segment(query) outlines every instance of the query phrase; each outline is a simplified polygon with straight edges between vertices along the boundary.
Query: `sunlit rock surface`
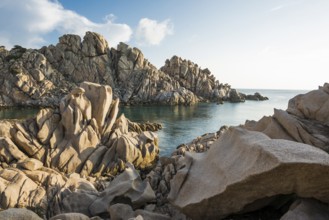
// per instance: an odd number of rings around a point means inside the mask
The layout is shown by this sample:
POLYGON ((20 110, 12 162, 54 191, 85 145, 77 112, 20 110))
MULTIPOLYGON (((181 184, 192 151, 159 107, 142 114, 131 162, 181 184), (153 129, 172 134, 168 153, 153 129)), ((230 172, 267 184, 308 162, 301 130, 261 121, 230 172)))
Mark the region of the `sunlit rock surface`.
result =
POLYGON ((141 104, 190 105, 200 101, 244 101, 245 97, 237 92, 233 94, 229 85, 221 83, 206 69, 202 70, 195 64, 189 61, 183 61, 175 56, 160 70, 149 62, 138 48, 133 48, 123 42, 111 49, 108 42, 100 34, 87 31, 83 39, 77 35, 67 34, 60 37, 56 45, 45 46, 40 49, 26 49, 17 45, 9 51, 0 46, 0 87, 0 106, 56 106, 64 95, 84 81, 92 82, 111 86, 114 97, 120 99, 120 102, 127 104, 141 104))
POLYGON ((110 195, 121 195, 117 188, 121 188, 123 197, 128 195, 130 191, 132 201, 137 204, 154 200, 155 196, 147 182, 141 180, 135 168, 142 170, 150 167, 156 162, 159 152, 157 135, 152 132, 160 129, 161 125, 149 123, 144 124, 131 122, 122 115, 118 118, 118 100, 113 98, 111 87, 83 81, 80 86, 74 89, 60 101, 59 109, 52 109, 48 108, 40 110, 36 117, 20 122, 12 122, 4 121, 0 123, 0 193, 0 208, 5 209, 18 206, 41 210, 41 212, 49 217, 64 212, 81 212, 89 216, 99 214, 100 205, 96 205, 95 209, 88 209, 91 203, 101 204, 103 199, 109 199, 105 189, 101 195, 94 186, 96 178, 110 177, 124 171, 126 177, 117 177, 111 185, 110 195), (126 188, 122 186, 115 188, 115 181, 123 184, 128 180, 126 188), (88 207, 83 207, 80 198, 84 198, 84 203, 89 203, 88 207), (126 169, 126 163, 132 164, 126 169), (74 194, 75 190, 79 191, 78 195, 74 194), (87 192, 81 194, 81 190, 87 192), (74 207, 79 207, 76 211, 74 207))
POLYGON ((250 131, 245 129, 232 127, 221 136, 205 154, 186 154, 181 166, 171 183, 171 190, 168 197, 170 201, 187 215, 194 219, 201 219, 206 218, 211 219, 224 217, 231 214, 257 210, 276 201, 277 196, 295 194, 304 198, 312 197, 324 202, 329 202, 329 190, 328 186, 329 180, 329 155, 325 152, 312 146, 291 141, 283 140, 274 140, 262 133, 250 131))

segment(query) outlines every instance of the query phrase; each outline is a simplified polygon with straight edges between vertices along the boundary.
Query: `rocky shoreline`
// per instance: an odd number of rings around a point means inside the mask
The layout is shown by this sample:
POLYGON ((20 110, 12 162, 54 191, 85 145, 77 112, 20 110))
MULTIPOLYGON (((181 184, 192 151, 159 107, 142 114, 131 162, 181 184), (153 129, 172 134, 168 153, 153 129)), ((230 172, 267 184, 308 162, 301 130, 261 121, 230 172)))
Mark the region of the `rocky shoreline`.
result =
POLYGON ((266 100, 267 98, 257 94, 249 96, 240 93, 227 84, 219 83, 208 69, 202 69, 192 62, 184 60, 176 56, 167 61, 164 67, 158 69, 147 60, 138 48, 133 48, 121 42, 116 48, 110 48, 107 41, 99 34, 92 32, 87 32, 82 41, 79 35, 65 35, 59 38, 59 43, 55 45, 45 46, 40 49, 26 49, 17 45, 9 51, 0 46, 0 84, 4 86, 0 87, 0 107, 23 106, 39 106, 46 107, 58 105, 61 98, 74 88, 78 87, 81 82, 87 81, 111 86, 114 97, 119 99, 122 104, 142 104, 189 105, 199 102, 211 101, 219 103, 223 101, 242 102, 247 99, 254 100, 266 100))
POLYGON ((186 144, 179 145, 170 157, 159 157, 158 140, 155 131, 161 129, 161 125, 150 123, 141 124, 132 122, 122 115, 118 117, 119 99, 114 98, 111 87, 88 82, 84 82, 62 98, 58 107, 54 109, 42 109, 35 118, 22 121, 0 121, 0 209, 0 219, 113 219, 301 219, 328 219, 329 213, 328 203, 329 163, 329 83, 318 89, 291 99, 287 111, 275 110, 273 116, 265 117, 258 121, 248 121, 243 125, 235 127, 223 127, 216 133, 203 135, 186 144))

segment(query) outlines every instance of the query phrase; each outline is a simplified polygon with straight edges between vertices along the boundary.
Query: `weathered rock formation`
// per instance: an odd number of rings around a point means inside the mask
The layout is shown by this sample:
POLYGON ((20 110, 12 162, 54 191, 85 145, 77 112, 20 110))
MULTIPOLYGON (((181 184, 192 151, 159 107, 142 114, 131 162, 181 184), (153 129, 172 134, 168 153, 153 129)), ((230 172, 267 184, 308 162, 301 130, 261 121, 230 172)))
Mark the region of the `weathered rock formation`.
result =
POLYGON ((167 74, 180 83, 178 84, 191 91, 195 94, 203 99, 218 102, 224 101, 237 102, 243 102, 246 100, 267 100, 268 98, 261 96, 258 92, 253 95, 247 95, 240 93, 235 89, 231 89, 231 85, 220 83, 210 71, 208 68, 202 69, 196 64, 189 60, 183 59, 177 56, 173 56, 170 60, 167 59, 164 66, 159 69, 167 74))
POLYGON ((305 94, 298 95, 289 101, 288 107, 287 111, 274 109, 274 115, 269 117, 265 116, 260 121, 248 121, 245 123, 245 127, 250 130, 262 132, 274 139, 285 139, 303 143, 315 146, 329 152, 329 115, 328 111, 329 107, 329 85, 327 82, 317 90, 312 91, 305 94))
POLYGON ((247 94, 240 93, 242 96, 243 97, 247 100, 261 101, 268 100, 268 97, 263 96, 259 93, 257 92, 252 95, 250 94, 247 95, 247 94))
POLYGON ((236 128, 232 127, 221 136, 213 145, 210 150, 203 154, 186 154, 182 167, 177 173, 173 180, 169 197, 170 201, 193 219, 201 219, 206 218, 210 219, 221 218, 231 214, 257 210, 274 202, 282 195, 294 194, 306 198, 312 197, 324 202, 329 202, 328 188, 329 178, 328 172, 329 168, 329 155, 323 151, 312 146, 285 140, 274 140, 259 132, 248 131, 242 128, 236 128))
MULTIPOLYGON (((192 104, 199 101, 212 100, 217 101, 218 97, 230 100, 230 86, 221 84, 208 74, 209 70, 202 70, 195 66, 187 75, 190 83, 182 83, 181 79, 159 70, 147 60, 139 49, 130 47, 121 42, 116 49, 110 48, 107 42, 101 35, 91 32, 87 32, 83 39, 76 35, 65 35, 59 38, 59 44, 46 46, 39 50, 27 49, 17 46, 8 52, 4 47, 0 47, 0 84, 4 86, 0 87, 0 106, 16 106, 20 105, 45 106, 52 106, 57 105, 63 94, 67 93, 84 81, 88 81, 112 86, 114 97, 119 98, 122 103, 139 104, 149 103, 172 104, 192 104)), ((240 97, 239 101, 245 100, 240 97)))
MULTIPOLYGON (((303 216, 315 216, 326 219, 328 215, 329 191, 329 157, 328 153, 329 127, 329 83, 309 93, 295 97, 291 100, 287 111, 276 110, 273 116, 264 118, 257 122, 248 120, 244 126, 226 128, 222 127, 218 132, 201 136, 184 145, 180 145, 171 157, 163 157, 158 160, 158 147, 156 135, 152 131, 162 128, 159 124, 131 122, 122 115, 118 117, 119 98, 129 97, 127 102, 140 100, 128 91, 116 90, 122 85, 113 88, 88 82, 83 82, 60 100, 58 108, 51 108, 42 109, 35 118, 22 121, 0 121, 0 209, 7 209, 0 214, 6 218, 34 215, 24 209, 9 209, 14 207, 30 209, 43 218, 62 219, 188 219, 185 214, 193 219, 208 218, 242 219, 238 217, 249 213, 260 213, 270 207, 278 218, 287 219, 303 216)), ((61 39, 68 57, 78 54, 92 62, 97 56, 105 56, 108 49, 107 43, 92 33, 84 40, 92 43, 85 45, 75 44, 76 40, 73 36, 66 36, 67 40, 61 39)), ((133 53, 132 49, 122 44, 118 60, 133 53)), ((62 74, 64 82, 69 77, 79 77, 77 72, 62 74)), ((122 87, 132 88, 136 85, 128 83, 126 78, 122 87)), ((229 92, 242 96, 235 89, 229 92)), ((127 70, 127 77, 133 77, 127 70)), ((186 88, 180 84, 178 89, 186 88)), ((57 53, 49 51, 48 55, 57 53)), ((66 92, 58 90, 58 94, 66 92)))
MULTIPOLYGON (((91 83, 82 83, 80 87, 73 89, 61 102, 59 109, 42 109, 36 118, 21 122, 1 122, 0 131, 0 153, 1 169, 0 174, 1 208, 26 207, 43 216, 57 218, 78 218, 87 219, 91 217, 98 219, 106 218, 117 219, 131 218, 140 219, 188 219, 170 204, 168 200, 192 219, 207 218, 219 218, 238 219, 235 215, 272 207, 283 207, 277 215, 285 219, 305 214, 309 216, 316 211, 319 217, 327 217, 328 189, 329 155, 320 149, 327 150, 328 128, 327 116, 328 83, 316 91, 291 99, 287 112, 276 110, 274 116, 255 122, 248 122, 242 127, 221 128, 217 133, 203 135, 184 145, 179 146, 170 158, 162 157, 150 171, 137 172, 134 167, 142 169, 153 164, 157 156, 157 139, 151 131, 159 129, 159 125, 150 123, 142 124, 131 122, 123 116, 117 117, 119 101, 113 100, 111 88, 91 83), (291 204, 298 197, 303 199, 291 204), (290 211, 283 215, 290 205, 290 211), (313 200, 304 200, 303 198, 313 198, 313 200)), ((19 214, 25 210, 13 210, 19 214)))
MULTIPOLYGON (((36 118, 20 123, 13 124, 10 130, 10 138, 7 137, 0 140, 5 146, 9 146, 4 153, 7 164, 17 160, 28 158, 34 158, 42 162, 45 166, 58 169, 62 172, 69 173, 75 172, 85 175, 94 175, 99 176, 106 173, 119 171, 123 169, 126 162, 131 162, 138 168, 144 168, 150 166, 157 157, 158 153, 157 138, 154 133, 146 131, 128 120, 122 115, 117 118, 119 100, 112 100, 112 87, 84 82, 61 100, 59 110, 49 109, 43 109, 37 114, 36 118), (139 133, 130 131, 128 127, 133 127, 139 133)), ((155 130, 159 127, 154 126, 155 130)))
POLYGON ((109 211, 113 205, 122 203, 127 204, 133 208, 131 209, 138 209, 145 206, 148 203, 153 203, 156 197, 147 180, 142 180, 132 164, 128 163, 126 169, 112 181, 105 186, 104 190, 99 191, 91 184, 87 181, 73 184, 68 180, 65 186, 56 193, 52 199, 48 210, 51 217, 59 213, 81 213, 89 217, 96 216, 109 216, 109 211))
POLYGON ((179 82, 180 85, 193 92, 197 95, 207 100, 217 101, 220 100, 228 100, 231 88, 229 85, 225 84, 225 85, 221 84, 216 79, 207 68, 202 70, 197 64, 195 64, 191 61, 183 59, 177 56, 173 56, 170 60, 168 58, 165 62, 165 66, 161 67, 162 71, 172 77, 179 82))
POLYGON ((223 126, 215 133, 208 133, 198 137, 190 142, 185 144, 180 144, 182 145, 177 146, 176 150, 172 153, 172 156, 181 155, 185 156, 185 152, 191 152, 202 153, 210 149, 210 148, 213 144, 220 136, 220 135, 224 133, 228 128, 227 126, 223 126))
POLYGON ((106 211, 107 206, 101 210, 102 199, 109 201, 111 195, 114 199, 119 196, 129 197, 132 203, 140 207, 144 201, 153 201, 156 197, 147 182, 141 180, 134 167, 142 170, 153 165, 158 157, 159 149, 156 135, 148 129, 155 131, 162 127, 156 124, 140 124, 131 122, 122 115, 117 118, 119 99, 113 100, 111 87, 87 82, 83 82, 80 86, 72 91, 61 100, 59 109, 42 109, 35 118, 20 122, 1 122, 0 129, 0 207, 4 209, 12 207, 27 207, 37 211, 41 210, 43 215, 47 209, 47 217, 64 212, 80 212, 92 217, 106 211), (95 177, 100 178, 114 175, 125 170, 126 174, 115 179, 109 192, 105 189, 102 193, 98 192, 93 184, 95 177), (82 207, 81 199, 89 206, 82 207), (121 187, 114 188, 116 180, 121 187), (78 190, 79 192, 68 193, 73 189, 78 190), (128 181, 126 188, 123 187, 124 181, 128 181), (132 165, 126 169, 126 163, 131 163, 132 165), (98 204, 93 209, 92 203, 98 204), (79 177, 87 177, 89 181, 79 177), (79 205, 74 205, 74 202, 79 202, 79 205), (117 188, 121 188, 121 195, 117 188), (81 190, 87 192, 82 194, 81 190))
POLYGON ((17 46, 10 51, 5 50, 4 48, 0 48, 0 84, 2 85, 0 89, 0 106, 36 105, 44 105, 42 106, 53 105, 59 102, 60 97, 72 87, 72 84, 65 80, 61 73, 57 72, 56 70, 52 70, 52 74, 51 77, 49 71, 50 65, 49 67, 46 57, 36 50, 27 49, 17 46))

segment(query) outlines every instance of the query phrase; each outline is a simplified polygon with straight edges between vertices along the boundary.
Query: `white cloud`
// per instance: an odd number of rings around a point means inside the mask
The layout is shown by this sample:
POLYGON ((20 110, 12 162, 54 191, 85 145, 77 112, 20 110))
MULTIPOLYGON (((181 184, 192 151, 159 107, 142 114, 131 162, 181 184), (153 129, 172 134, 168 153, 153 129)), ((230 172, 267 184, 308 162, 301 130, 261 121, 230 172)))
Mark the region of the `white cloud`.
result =
POLYGON ((301 2, 301 0, 290 0, 292 1, 287 1, 283 4, 277 5, 274 7, 273 7, 268 11, 273 12, 278 11, 283 9, 287 9, 285 8, 296 6, 300 4, 301 2))
POLYGON ((167 35, 172 35, 173 33, 173 25, 169 19, 163 20, 165 21, 160 22, 146 18, 142 18, 139 22, 139 24, 136 31, 136 37, 138 42, 142 45, 157 45, 161 43, 167 35))
POLYGON ((96 23, 91 21, 85 17, 80 15, 73 11, 65 9, 59 2, 50 0, 1 0, 0 7, 0 45, 4 45, 9 48, 16 44, 28 47, 39 47, 46 43, 45 37, 50 34, 56 32, 60 34, 76 34, 83 36, 86 31, 94 31, 103 35, 109 42, 109 44, 114 46, 121 41, 126 42, 130 40, 132 33, 131 28, 126 24, 114 23, 115 16, 111 15, 106 16, 104 23, 96 23))
POLYGON ((270 11, 275 12, 273 11, 277 11, 285 7, 284 5, 278 5, 278 6, 271 8, 270 11))

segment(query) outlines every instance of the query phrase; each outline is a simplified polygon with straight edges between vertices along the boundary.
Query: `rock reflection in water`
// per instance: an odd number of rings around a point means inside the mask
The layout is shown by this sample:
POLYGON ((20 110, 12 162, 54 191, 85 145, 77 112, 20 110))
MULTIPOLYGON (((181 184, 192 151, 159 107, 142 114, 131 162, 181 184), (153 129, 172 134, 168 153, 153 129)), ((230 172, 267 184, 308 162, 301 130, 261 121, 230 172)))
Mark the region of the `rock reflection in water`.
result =
POLYGON ((39 110, 38 108, 20 108, 17 107, 13 108, 9 108, 1 109, 0 107, 0 120, 7 119, 23 119, 30 118, 35 116, 39 110))

